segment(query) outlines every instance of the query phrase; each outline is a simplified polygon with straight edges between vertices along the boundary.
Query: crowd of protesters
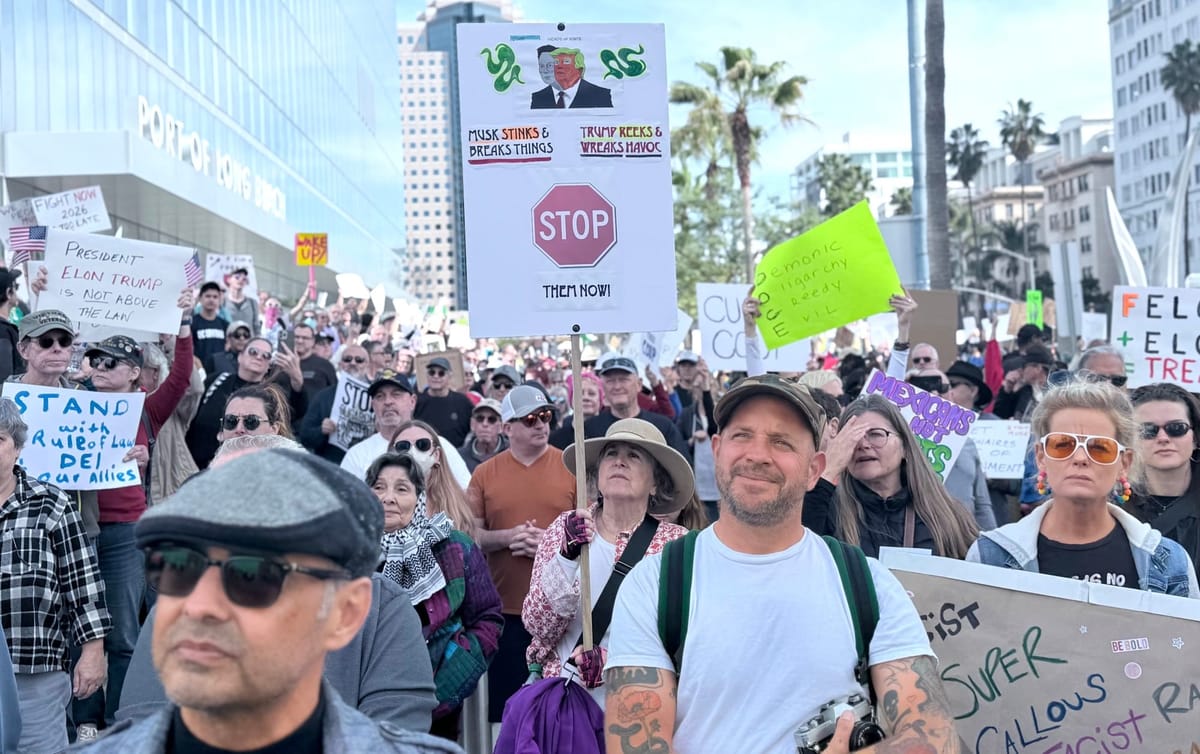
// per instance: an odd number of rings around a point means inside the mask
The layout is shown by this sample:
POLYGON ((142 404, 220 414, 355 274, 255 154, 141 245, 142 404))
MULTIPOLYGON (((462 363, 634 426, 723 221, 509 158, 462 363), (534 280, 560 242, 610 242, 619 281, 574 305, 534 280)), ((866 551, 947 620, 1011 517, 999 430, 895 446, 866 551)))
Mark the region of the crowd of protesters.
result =
MULTIPOLYGON (((727 726, 703 713, 703 671, 680 675, 677 657, 645 649, 654 615, 657 577, 634 565, 697 530, 697 570, 719 555, 750 568, 743 554, 774 545, 791 554, 807 529, 855 545, 873 559, 882 547, 914 547, 948 557, 1190 597, 1200 596, 1193 564, 1200 553, 1200 489, 1196 474, 1200 406, 1192 394, 1166 383, 1126 391, 1126 364, 1120 350, 1098 342, 1064 362, 1046 330, 1027 324, 1004 354, 993 319, 988 339, 951 355, 908 339, 918 308, 908 295, 893 296, 898 338, 878 348, 845 348, 814 357, 806 372, 764 376, 753 297, 745 301, 746 373, 714 373, 699 354, 683 349, 670 364, 653 369, 616 350, 590 354, 576 382, 558 341, 476 342, 454 357, 421 355, 445 347, 440 332, 370 313, 365 302, 345 298, 318 308, 311 290, 288 312, 266 290, 247 296, 245 269, 179 294, 179 332, 147 344, 122 335, 80 345, 75 324, 56 310, 36 310, 1 328, 0 376, 9 382, 121 393, 146 392, 144 415, 126 460, 138 463, 142 483, 98 492, 64 489, 30 477, 16 460, 30 438, 15 403, 0 399, 0 610, 8 653, 0 658, 0 751, 55 752, 97 738, 96 750, 224 751, 245 740, 297 751, 331 733, 389 751, 452 751, 463 730, 463 704, 486 676, 489 721, 501 724, 499 751, 518 751, 528 709, 514 703, 535 679, 566 677, 588 689, 597 709, 609 706, 608 750, 712 751, 716 741, 757 741, 748 751, 778 751, 794 714, 764 727, 755 715, 727 726), (979 421, 1010 419, 1032 425, 1023 481, 989 479, 970 440, 943 481, 893 403, 862 391, 876 368, 977 413, 979 421), (340 374, 366 385, 371 421, 345 450, 330 442, 339 429, 334 403, 340 374), (675 716, 639 733, 618 724, 625 693, 666 693, 675 716), (270 692, 298 700, 299 717, 275 710, 244 721, 229 704, 265 704, 270 692), (295 625, 255 625, 255 616, 293 602, 317 605, 295 625), (583 647, 580 595, 591 593, 596 646, 583 647), (311 577, 312 594, 292 595, 282 584, 292 571, 311 577), (587 501, 577 505, 576 457, 581 457, 587 501), (589 584, 583 584, 579 556, 590 546, 589 584), (226 662, 240 666, 240 675, 214 671, 226 662)), ((899 626, 880 657, 922 671, 930 648, 910 603, 887 603, 899 626)), ((707 638, 706 628, 689 639, 689 668, 718 667, 707 638)), ((711 590, 738 590, 739 564, 713 577, 711 590)), ((7 307, 17 301, 17 276, 3 272, 7 307)), ((920 728, 924 736, 953 724, 934 715, 920 728)), ((882 596, 895 590, 874 564, 882 596)))

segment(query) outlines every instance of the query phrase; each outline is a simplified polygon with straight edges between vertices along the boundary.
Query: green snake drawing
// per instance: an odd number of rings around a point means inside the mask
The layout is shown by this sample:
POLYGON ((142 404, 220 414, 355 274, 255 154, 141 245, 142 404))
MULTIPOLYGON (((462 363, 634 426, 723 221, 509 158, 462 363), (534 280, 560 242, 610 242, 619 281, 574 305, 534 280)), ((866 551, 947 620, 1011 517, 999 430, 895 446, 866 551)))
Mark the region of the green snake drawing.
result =
POLYGON ((515 83, 525 84, 521 77, 521 66, 516 63, 516 54, 509 45, 502 43, 495 46, 494 56, 492 49, 484 48, 480 54, 487 56, 486 65, 489 73, 495 77, 493 84, 495 91, 499 93, 504 93, 515 83))
POLYGON ((603 77, 605 79, 612 77, 617 79, 638 77, 646 73, 647 67, 643 61, 636 58, 644 54, 644 46, 640 45, 636 49, 623 47, 614 53, 612 50, 606 49, 601 51, 599 56, 600 60, 607 70, 603 77))

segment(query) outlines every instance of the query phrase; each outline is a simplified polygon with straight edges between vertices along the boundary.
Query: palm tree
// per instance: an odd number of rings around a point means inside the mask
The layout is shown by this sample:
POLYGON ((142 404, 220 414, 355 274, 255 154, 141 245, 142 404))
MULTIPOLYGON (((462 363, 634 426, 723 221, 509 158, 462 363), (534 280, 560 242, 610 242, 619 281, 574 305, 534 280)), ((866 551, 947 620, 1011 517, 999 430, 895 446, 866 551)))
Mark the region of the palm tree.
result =
POLYGON ((945 149, 945 109, 944 105, 945 75, 944 51, 945 29, 943 0, 925 0, 925 117, 926 187, 927 247, 931 288, 938 290, 950 289, 952 275, 948 232, 949 214, 947 192, 945 149))
POLYGON ((971 229, 972 242, 976 248, 980 245, 973 210, 973 199, 971 191, 971 184, 982 167, 989 144, 986 140, 979 139, 979 131, 968 123, 951 131, 950 138, 946 145, 948 163, 955 168, 954 179, 962 183, 967 191, 967 198, 971 229))
POLYGON ((743 242, 746 259, 748 280, 753 280, 754 258, 752 246, 753 230, 751 167, 762 130, 751 125, 748 111, 753 106, 765 104, 777 113, 780 123, 786 127, 805 119, 795 110, 803 96, 803 89, 808 80, 802 76, 782 77, 787 63, 779 61, 768 64, 758 63, 753 49, 727 46, 721 48, 722 58, 721 68, 714 64, 702 62, 696 64, 708 80, 704 85, 676 82, 670 87, 669 100, 676 104, 690 104, 707 112, 707 117, 720 113, 727 127, 734 154, 734 162, 741 190, 743 221, 743 242))
POLYGON ((895 190, 890 198, 889 203, 894 209, 894 214, 898 216, 903 215, 911 215, 913 211, 912 200, 913 202, 912 187, 900 187, 895 190))
MULTIPOLYGON (((1165 90, 1171 94, 1185 114, 1184 144, 1190 135, 1190 123, 1192 115, 1200 111, 1200 45, 1194 46, 1192 40, 1188 39, 1175 45, 1172 50, 1166 53, 1166 62, 1160 72, 1160 80, 1165 90)), ((1190 273, 1190 251, 1188 206, 1190 202, 1184 201, 1184 254, 1185 274, 1190 273)), ((1185 173, 1185 182, 1184 193, 1186 198, 1191 174, 1190 170, 1185 173)))
MULTIPOLYGON (((1045 137, 1043 116, 1039 113, 1034 114, 1032 102, 1019 98, 1015 109, 1010 107, 999 120, 1002 143, 1010 152, 1020 165, 1020 197, 1022 222, 1027 224, 1029 220, 1025 199, 1026 176, 1025 169, 1027 161, 1032 155, 1037 144, 1045 137)), ((1028 257, 1028 234, 1024 233, 1024 254, 1028 257)))
POLYGON ((825 216, 830 217, 848 209, 864 199, 873 187, 870 173, 860 165, 852 163, 848 155, 841 153, 831 153, 821 157, 818 162, 818 183, 825 196, 825 206, 820 209, 825 216))

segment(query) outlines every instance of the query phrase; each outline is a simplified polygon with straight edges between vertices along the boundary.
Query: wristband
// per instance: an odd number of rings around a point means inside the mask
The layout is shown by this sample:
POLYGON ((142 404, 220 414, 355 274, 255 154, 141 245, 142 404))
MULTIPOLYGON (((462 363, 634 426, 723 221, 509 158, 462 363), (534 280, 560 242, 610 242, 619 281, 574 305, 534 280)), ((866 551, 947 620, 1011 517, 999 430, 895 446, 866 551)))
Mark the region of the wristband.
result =
POLYGON ((190 315, 182 317, 180 327, 186 326, 190 327, 193 321, 193 317, 190 315))
POLYGON ((896 340, 893 345, 893 350, 906 351, 910 349, 910 343, 906 341, 902 341, 896 340))

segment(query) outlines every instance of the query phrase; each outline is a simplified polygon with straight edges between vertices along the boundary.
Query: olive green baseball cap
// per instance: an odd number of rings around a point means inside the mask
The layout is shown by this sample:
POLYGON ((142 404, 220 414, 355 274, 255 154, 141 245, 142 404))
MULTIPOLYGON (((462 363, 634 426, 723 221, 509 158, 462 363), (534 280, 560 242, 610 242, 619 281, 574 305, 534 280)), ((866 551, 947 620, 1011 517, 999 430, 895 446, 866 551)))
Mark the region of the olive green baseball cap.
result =
POLYGON ((808 387, 783 379, 776 375, 766 374, 744 378, 735 384, 717 403, 714 413, 719 433, 732 417, 741 403, 750 397, 759 396, 770 396, 783 400, 795 407, 798 414, 811 430, 815 442, 819 443, 826 423, 825 412, 812 396, 808 387))

